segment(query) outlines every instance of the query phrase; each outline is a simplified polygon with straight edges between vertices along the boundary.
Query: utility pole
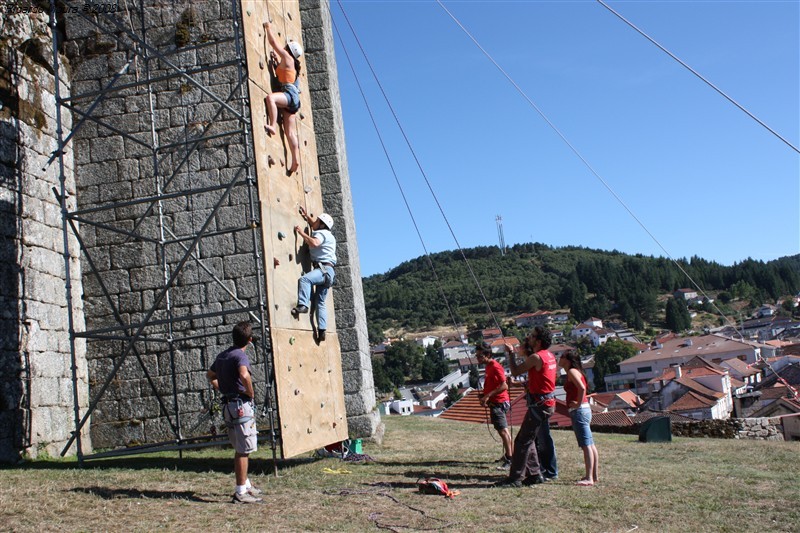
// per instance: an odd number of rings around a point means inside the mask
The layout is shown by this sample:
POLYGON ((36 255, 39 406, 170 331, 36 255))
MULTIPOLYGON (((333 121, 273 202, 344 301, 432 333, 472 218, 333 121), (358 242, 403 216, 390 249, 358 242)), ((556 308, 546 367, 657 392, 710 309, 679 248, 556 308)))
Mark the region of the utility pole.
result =
POLYGON ((505 256, 506 247, 503 230, 502 219, 501 215, 496 215, 496 222, 499 240, 499 247, 501 252, 501 256, 505 256))

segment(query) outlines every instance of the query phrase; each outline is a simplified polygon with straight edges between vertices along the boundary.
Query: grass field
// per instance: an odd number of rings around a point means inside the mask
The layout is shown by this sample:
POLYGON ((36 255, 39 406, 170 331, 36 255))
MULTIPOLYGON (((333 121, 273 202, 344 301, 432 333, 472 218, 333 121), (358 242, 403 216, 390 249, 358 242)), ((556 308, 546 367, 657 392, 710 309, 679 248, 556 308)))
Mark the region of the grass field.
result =
POLYGON ((800 531, 800 443, 677 438, 671 443, 641 444, 635 436, 595 434, 601 461, 601 483, 591 489, 572 485, 582 475, 582 456, 570 431, 553 432, 559 456, 560 479, 554 483, 519 489, 489 489, 502 474, 493 462, 502 450, 485 426, 418 417, 385 417, 386 435, 383 446, 366 446, 364 451, 377 461, 370 464, 349 464, 336 459, 312 460, 308 458, 280 462, 278 478, 272 477, 271 450, 259 450, 251 462, 251 478, 265 493, 264 505, 236 506, 229 504, 233 486, 231 449, 216 449, 188 452, 179 460, 176 453, 86 462, 81 470, 74 461, 39 461, 0 470, 0 529, 15 531, 277 531, 353 531, 388 530, 629 532, 634 531, 800 531), (417 493, 417 479, 427 476, 440 477, 462 493, 453 499, 417 493))

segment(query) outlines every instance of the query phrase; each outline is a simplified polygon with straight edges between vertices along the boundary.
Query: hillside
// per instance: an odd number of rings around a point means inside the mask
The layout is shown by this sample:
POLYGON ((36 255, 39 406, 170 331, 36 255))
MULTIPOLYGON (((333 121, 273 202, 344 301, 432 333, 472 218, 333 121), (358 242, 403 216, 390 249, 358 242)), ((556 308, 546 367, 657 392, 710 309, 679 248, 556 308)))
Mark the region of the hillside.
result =
MULTIPOLYGON (((582 320, 591 316, 606 318, 613 315, 638 330, 664 321, 665 295, 679 288, 694 287, 686 274, 702 287, 726 313, 746 313, 755 306, 797 293, 800 288, 800 254, 767 262, 748 259, 728 267, 697 257, 677 261, 686 275, 669 259, 576 247, 552 247, 537 243, 513 245, 503 257, 496 246, 464 249, 464 254, 494 313, 500 317, 541 309, 570 309, 574 318, 582 320)), ((412 330, 440 325, 453 325, 442 291, 459 324, 483 326, 491 323, 490 315, 460 251, 433 253, 429 258, 436 271, 435 277, 426 256, 405 262, 385 273, 363 278, 367 314, 371 335, 393 328, 412 330)))

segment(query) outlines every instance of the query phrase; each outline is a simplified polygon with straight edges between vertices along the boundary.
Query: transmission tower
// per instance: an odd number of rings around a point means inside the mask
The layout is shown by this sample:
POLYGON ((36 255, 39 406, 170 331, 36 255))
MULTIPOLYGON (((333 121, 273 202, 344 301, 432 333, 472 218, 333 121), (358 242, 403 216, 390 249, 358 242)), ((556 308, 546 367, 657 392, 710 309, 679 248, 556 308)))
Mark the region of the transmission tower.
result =
POLYGON ((503 230, 502 219, 501 215, 496 215, 496 219, 495 217, 497 227, 499 242, 499 247, 501 252, 501 256, 505 256, 506 247, 503 230))

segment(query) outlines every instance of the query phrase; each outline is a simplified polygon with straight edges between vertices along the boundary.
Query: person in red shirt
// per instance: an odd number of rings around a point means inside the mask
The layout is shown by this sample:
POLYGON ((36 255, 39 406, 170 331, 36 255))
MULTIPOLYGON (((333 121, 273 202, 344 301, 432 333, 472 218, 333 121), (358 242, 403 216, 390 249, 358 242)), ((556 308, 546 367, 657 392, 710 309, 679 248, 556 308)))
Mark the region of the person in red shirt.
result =
POLYGON ((564 387, 566 395, 566 400, 574 432, 579 446, 583 451, 585 466, 585 476, 575 484, 583 486, 591 486, 598 482, 598 454, 590 428, 592 414, 587 398, 587 383, 583 371, 580 356, 573 350, 562 355, 559 361, 559 366, 567 372, 567 379, 564 387))
POLYGON ((487 342, 483 341, 476 344, 476 356, 479 363, 485 367, 485 377, 483 391, 480 396, 480 405, 489 408, 491 421, 501 438, 504 452, 499 469, 510 468, 513 451, 513 446, 508 425, 507 414, 510 409, 510 399, 505 371, 502 365, 493 358, 491 347, 487 342))
POLYGON ((536 436, 541 425, 546 423, 555 410, 555 399, 554 395, 557 365, 554 355, 548 349, 551 344, 551 335, 548 329, 538 326, 526 338, 523 345, 525 359, 518 363, 512 345, 507 343, 505 347, 512 375, 517 376, 528 373, 527 412, 514 443, 514 449, 509 475, 495 484, 496 487, 518 487, 544 483, 535 442, 536 436))

